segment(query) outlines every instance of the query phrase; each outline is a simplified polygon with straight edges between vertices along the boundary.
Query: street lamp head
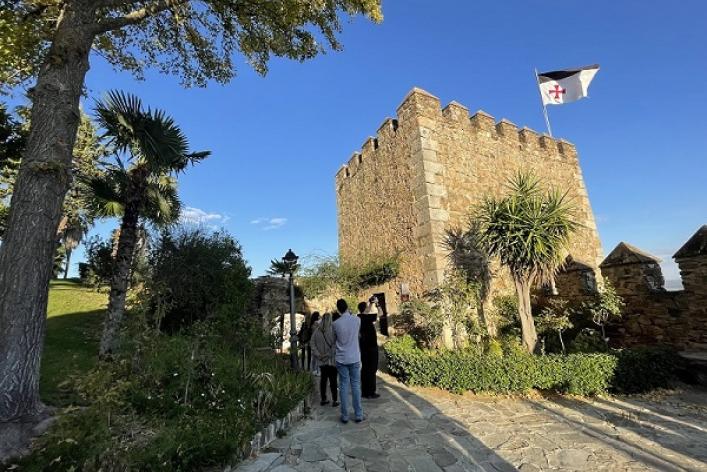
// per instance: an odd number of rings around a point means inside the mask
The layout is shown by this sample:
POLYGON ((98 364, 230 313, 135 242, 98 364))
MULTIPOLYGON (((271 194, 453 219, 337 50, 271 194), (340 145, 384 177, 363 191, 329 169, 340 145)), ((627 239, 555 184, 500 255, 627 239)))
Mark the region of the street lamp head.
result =
POLYGON ((299 258, 298 257, 291 249, 289 249, 283 258, 283 262, 291 266, 296 264, 299 258))

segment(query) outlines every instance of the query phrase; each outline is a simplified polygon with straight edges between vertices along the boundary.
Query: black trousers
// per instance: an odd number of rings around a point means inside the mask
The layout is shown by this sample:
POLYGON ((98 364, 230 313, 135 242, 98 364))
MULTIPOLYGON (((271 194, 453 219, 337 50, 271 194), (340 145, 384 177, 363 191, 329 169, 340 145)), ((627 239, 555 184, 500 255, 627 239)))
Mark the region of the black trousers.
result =
POLYGON ((301 365, 303 370, 310 370, 311 366, 312 358, 311 351, 311 347, 309 343, 301 345, 301 365))
POLYGON ((374 348, 361 349, 361 360, 362 364, 361 373, 361 392, 363 397, 368 397, 374 395, 376 392, 376 375, 378 364, 378 351, 377 346, 374 348))
POLYGON ((322 401, 326 401, 327 397, 327 382, 329 383, 332 399, 335 403, 338 399, 337 393, 338 389, 337 380, 338 374, 336 366, 326 365, 320 365, 320 392, 322 401))

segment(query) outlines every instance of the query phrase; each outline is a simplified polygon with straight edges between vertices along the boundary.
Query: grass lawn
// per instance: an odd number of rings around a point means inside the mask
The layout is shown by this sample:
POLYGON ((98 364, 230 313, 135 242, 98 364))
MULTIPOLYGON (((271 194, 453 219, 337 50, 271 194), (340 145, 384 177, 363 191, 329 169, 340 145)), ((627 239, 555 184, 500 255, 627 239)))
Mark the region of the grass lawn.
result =
POLYGON ((80 374, 92 368, 97 363, 98 344, 104 311, 107 305, 108 295, 104 293, 98 293, 94 288, 86 287, 76 280, 53 280, 50 284, 47 327, 41 370, 40 392, 42 400, 49 405, 64 406, 72 403, 76 397, 62 388, 62 384, 71 376, 80 374))

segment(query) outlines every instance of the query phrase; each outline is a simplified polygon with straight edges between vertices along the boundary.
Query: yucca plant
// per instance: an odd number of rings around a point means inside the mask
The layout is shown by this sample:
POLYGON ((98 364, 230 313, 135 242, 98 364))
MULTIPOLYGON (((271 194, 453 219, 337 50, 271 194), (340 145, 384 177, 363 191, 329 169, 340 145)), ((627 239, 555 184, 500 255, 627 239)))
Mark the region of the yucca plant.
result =
POLYGON ((107 313, 100 345, 100 353, 102 357, 110 356, 116 346, 116 337, 122 323, 131 268, 137 242, 140 220, 145 220, 158 226, 165 226, 177 221, 181 208, 177 191, 176 174, 207 157, 209 152, 190 153, 187 139, 175 122, 161 110, 145 109, 138 97, 113 90, 104 101, 99 101, 96 107, 97 122, 105 132, 104 137, 115 153, 116 164, 106 164, 99 175, 88 180, 87 184, 98 215, 120 217, 121 222, 107 313))
POLYGON ((476 208, 475 221, 479 226, 479 236, 488 254, 499 259, 502 265, 508 267, 514 281, 518 299, 518 314, 521 322, 523 346, 530 352, 535 352, 537 343, 537 334, 531 310, 530 289, 539 282, 551 280, 562 265, 567 254, 571 236, 579 226, 573 217, 573 208, 568 201, 567 193, 544 187, 539 179, 532 173, 520 172, 508 181, 509 192, 503 197, 488 197, 476 208))

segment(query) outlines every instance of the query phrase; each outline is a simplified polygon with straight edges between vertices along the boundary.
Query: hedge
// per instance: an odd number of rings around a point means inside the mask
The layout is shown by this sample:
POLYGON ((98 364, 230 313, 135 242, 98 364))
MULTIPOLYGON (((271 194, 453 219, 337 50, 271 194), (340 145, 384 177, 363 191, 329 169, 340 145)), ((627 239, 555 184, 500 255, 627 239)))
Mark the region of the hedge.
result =
POLYGON ((502 354, 483 354, 473 350, 426 350, 418 348, 414 340, 408 336, 391 339, 385 346, 390 373, 407 384, 421 386, 435 386, 457 393, 465 391, 507 393, 522 393, 535 389, 581 395, 593 395, 609 391, 638 392, 669 386, 675 372, 676 364, 673 356, 666 352, 653 350, 619 351, 608 353, 580 353, 565 355, 554 355, 534 356, 517 349, 508 349, 502 354))

